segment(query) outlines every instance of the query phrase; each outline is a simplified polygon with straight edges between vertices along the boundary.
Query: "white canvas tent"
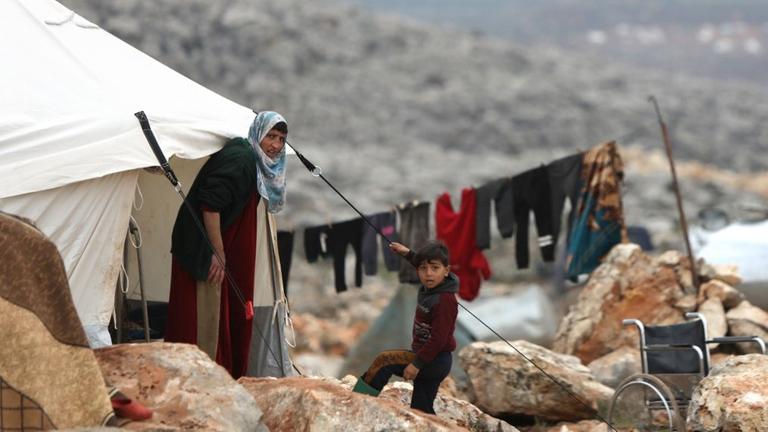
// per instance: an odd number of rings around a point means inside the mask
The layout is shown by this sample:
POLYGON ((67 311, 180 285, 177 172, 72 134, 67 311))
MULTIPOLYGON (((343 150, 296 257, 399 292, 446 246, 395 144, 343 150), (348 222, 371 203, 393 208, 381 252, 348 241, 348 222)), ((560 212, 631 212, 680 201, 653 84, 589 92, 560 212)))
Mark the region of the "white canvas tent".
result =
MULTIPOLYGON (((205 157, 221 148, 230 137, 245 135, 253 118, 251 110, 208 90, 125 43, 53 0, 4 0, 0 2, 0 25, 5 37, 0 39, 0 58, 4 58, 0 78, 0 210, 29 218, 56 243, 64 260, 76 308, 90 336, 105 330, 113 310, 115 284, 121 268, 123 246, 137 183, 144 185, 144 206, 134 213, 145 238, 145 262, 150 299, 167 300, 170 266, 170 230, 180 201, 164 178, 143 172, 141 168, 158 165, 133 113, 145 110, 165 155, 194 160, 205 157)), ((270 280, 253 304, 271 309, 282 300, 278 263, 275 274, 260 275, 270 280)), ((173 163, 188 186, 202 162, 198 160, 181 164, 173 163)), ((277 325, 276 341, 282 341, 281 325, 277 325)))

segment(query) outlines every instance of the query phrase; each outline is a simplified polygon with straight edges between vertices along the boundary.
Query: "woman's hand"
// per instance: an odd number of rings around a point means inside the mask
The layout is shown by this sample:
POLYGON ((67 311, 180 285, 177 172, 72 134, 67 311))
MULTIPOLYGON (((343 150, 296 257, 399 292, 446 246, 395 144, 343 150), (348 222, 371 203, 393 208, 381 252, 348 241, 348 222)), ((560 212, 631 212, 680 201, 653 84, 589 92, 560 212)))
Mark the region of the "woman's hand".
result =
POLYGON ((220 226, 220 213, 203 209, 202 214, 206 232, 215 252, 212 256, 208 274, 208 281, 211 283, 221 284, 225 276, 225 258, 223 242, 220 226), (221 258, 221 263, 216 257, 216 255, 221 258))
POLYGON ((407 380, 414 380, 418 374, 420 370, 417 368, 411 363, 406 367, 403 373, 403 378, 407 380))
POLYGON ((409 248, 400 243, 394 242, 393 242, 389 244, 390 249, 394 252, 402 256, 406 256, 410 250, 409 248))
POLYGON ((222 251, 222 253, 218 253, 218 255, 221 259, 221 263, 214 254, 211 258, 211 263, 208 274, 208 282, 213 283, 219 285, 222 283, 225 276, 225 262, 226 260, 224 255, 222 251))

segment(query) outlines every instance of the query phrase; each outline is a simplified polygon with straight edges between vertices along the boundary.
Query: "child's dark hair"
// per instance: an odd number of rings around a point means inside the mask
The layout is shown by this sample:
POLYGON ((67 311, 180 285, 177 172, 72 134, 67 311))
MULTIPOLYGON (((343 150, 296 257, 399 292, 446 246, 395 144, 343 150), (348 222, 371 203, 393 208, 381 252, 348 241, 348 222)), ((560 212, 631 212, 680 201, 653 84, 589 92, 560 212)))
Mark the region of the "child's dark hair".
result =
POLYGON ((430 240, 415 252, 415 262, 420 265, 422 263, 432 261, 439 261, 445 266, 449 265, 449 252, 447 246, 442 241, 436 240, 430 240))

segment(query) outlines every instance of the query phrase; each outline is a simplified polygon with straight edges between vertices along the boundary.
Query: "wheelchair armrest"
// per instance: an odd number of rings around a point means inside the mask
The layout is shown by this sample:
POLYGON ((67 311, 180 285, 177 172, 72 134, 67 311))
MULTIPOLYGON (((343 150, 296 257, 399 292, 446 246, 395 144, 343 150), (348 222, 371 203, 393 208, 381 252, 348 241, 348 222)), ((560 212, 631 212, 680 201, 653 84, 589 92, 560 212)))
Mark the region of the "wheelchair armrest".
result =
POLYGON ((700 375, 705 376, 707 372, 706 373, 704 362, 704 354, 701 349, 697 345, 671 344, 655 344, 651 345, 647 345, 643 348, 646 352, 651 351, 661 352, 670 351, 693 351, 697 354, 699 362, 699 371, 700 375))
POLYGON ((756 344, 760 347, 762 354, 766 354, 766 344, 760 337, 756 336, 729 336, 725 337, 719 337, 711 339, 706 341, 706 343, 710 343, 731 344, 743 342, 751 342, 756 344))

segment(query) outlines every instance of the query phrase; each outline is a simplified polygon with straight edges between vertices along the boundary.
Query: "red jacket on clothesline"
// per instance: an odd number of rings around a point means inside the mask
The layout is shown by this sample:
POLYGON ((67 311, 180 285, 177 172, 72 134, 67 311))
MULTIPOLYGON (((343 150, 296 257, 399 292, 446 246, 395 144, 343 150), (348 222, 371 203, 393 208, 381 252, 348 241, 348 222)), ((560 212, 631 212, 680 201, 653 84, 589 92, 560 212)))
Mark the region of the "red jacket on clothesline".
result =
POLYGON ((467 188, 462 191, 460 211, 456 213, 453 208, 449 194, 445 193, 439 197, 436 203, 436 235, 438 239, 443 241, 449 249, 451 270, 460 278, 459 296, 463 299, 470 301, 477 297, 482 279, 488 279, 491 275, 491 270, 487 260, 476 244, 476 191, 472 188, 467 188))

